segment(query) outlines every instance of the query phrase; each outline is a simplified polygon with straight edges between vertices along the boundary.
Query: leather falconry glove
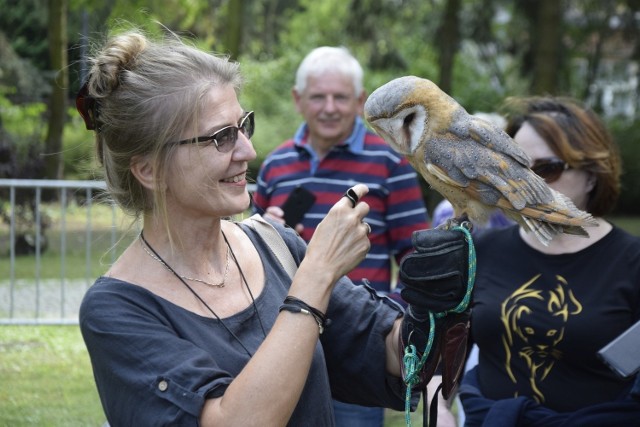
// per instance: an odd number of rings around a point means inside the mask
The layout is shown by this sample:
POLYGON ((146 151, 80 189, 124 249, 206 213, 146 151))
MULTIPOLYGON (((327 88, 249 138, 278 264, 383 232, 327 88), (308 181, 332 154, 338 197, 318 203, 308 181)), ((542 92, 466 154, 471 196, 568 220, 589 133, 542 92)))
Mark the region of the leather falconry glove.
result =
POLYGON ((409 305, 403 317, 401 339, 401 352, 409 345, 414 345, 421 357, 427 343, 432 319, 435 323, 435 333, 432 347, 420 375, 419 387, 423 389, 433 375, 439 363, 443 364, 441 369, 443 378, 442 393, 445 398, 449 398, 454 390, 463 367, 466 356, 470 311, 468 300, 464 303, 469 284, 469 243, 466 238, 469 234, 454 230, 429 229, 413 232, 412 241, 415 251, 403 258, 400 264, 400 279, 404 287, 400 294, 409 305))

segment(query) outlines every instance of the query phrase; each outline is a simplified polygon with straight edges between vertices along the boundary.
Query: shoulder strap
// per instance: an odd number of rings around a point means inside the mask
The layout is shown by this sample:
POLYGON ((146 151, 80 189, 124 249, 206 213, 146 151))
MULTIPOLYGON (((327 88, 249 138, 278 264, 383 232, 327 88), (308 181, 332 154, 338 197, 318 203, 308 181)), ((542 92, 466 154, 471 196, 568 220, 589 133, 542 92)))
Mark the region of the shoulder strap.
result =
POLYGON ((241 222, 252 228, 262 237, 291 279, 293 277, 297 269, 295 261, 288 247, 282 237, 271 224, 264 219, 260 214, 255 214, 241 222))

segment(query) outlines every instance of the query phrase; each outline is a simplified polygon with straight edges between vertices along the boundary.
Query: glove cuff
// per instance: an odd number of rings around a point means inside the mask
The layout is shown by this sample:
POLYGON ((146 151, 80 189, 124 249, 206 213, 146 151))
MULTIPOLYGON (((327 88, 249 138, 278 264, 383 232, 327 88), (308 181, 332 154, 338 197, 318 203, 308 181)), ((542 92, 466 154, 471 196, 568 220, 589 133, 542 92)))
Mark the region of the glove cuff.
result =
MULTIPOLYGON (((461 313, 450 313, 440 318, 432 317, 434 323, 434 339, 428 356, 420 372, 416 373, 418 379, 412 384, 412 388, 423 389, 433 376, 438 368, 442 375, 442 395, 446 399, 453 395, 463 369, 467 354, 467 350, 471 310, 466 310, 461 313)), ((402 321, 399 348, 400 354, 403 361, 407 347, 411 345, 415 346, 417 359, 421 361, 428 342, 431 323, 429 316, 425 319, 415 317, 411 306, 409 306, 402 321)), ((412 372, 405 372, 405 366, 403 362, 402 367, 402 374, 405 381, 412 372)))
MULTIPOLYGON (((421 316, 418 318, 414 317, 411 306, 409 306, 402 321, 401 332, 399 339, 399 346, 400 358, 404 363, 405 352, 408 346, 413 345, 416 350, 416 356, 418 360, 422 359, 425 350, 428 342, 431 325, 431 321, 429 317, 425 319, 421 316)), ((434 318, 434 339, 428 356, 420 371, 414 374, 417 375, 417 381, 412 384, 412 388, 423 389, 433 376, 440 361, 440 343, 438 338, 441 336, 443 320, 434 318)), ((413 373, 405 371, 406 367, 402 362, 401 367, 403 379, 407 380, 407 376, 413 373)))
POLYGON ((461 313, 450 313, 444 318, 443 332, 440 338, 441 344, 440 348, 442 361, 441 372, 442 370, 442 394, 445 399, 449 399, 454 393, 463 370, 467 355, 471 310, 466 310, 461 313))

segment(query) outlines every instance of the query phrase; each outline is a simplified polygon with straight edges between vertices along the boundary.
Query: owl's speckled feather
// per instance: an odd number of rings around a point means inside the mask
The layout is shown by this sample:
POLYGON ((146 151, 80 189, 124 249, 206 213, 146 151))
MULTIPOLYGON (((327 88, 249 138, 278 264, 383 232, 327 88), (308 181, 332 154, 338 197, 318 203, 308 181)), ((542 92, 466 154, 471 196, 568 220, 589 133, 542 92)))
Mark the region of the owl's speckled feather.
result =
POLYGON ((570 199, 552 189, 529 168, 529 158, 504 131, 485 121, 473 116, 431 81, 413 76, 407 76, 393 80, 374 91, 365 103, 365 118, 371 125, 395 150, 404 155, 429 184, 453 204, 456 217, 467 217, 481 223, 485 222, 493 210, 498 208, 536 236, 545 246, 557 234, 562 233, 589 236, 583 227, 597 225, 597 221, 589 214, 576 208, 570 199))

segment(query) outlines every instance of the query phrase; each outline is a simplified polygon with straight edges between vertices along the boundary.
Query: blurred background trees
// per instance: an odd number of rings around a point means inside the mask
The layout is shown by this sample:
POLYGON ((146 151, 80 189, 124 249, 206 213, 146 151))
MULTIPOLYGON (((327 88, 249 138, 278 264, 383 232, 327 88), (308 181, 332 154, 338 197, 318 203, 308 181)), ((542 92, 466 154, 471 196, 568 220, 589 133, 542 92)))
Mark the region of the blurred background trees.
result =
MULTIPOLYGON (((137 25, 156 35, 168 29, 192 39, 203 49, 227 54, 239 60, 247 80, 240 102, 257 113, 257 131, 253 141, 260 156, 252 167, 255 173, 265 154, 293 133, 301 120, 292 105, 290 92, 297 64, 310 49, 319 45, 346 45, 365 66, 365 88, 370 92, 392 78, 412 74, 432 79, 471 112, 495 111, 506 96, 545 94, 571 96, 588 104, 606 119, 624 154, 625 168, 623 197, 618 206, 618 213, 640 215, 640 134, 638 86, 640 0, 197 0, 15 0, 0 0, 0 177, 22 177, 27 169, 32 178, 94 179, 93 140, 72 108, 74 96, 86 75, 86 55, 105 38, 108 30, 137 25)), ((437 201, 434 192, 424 191, 431 205, 437 201)))

